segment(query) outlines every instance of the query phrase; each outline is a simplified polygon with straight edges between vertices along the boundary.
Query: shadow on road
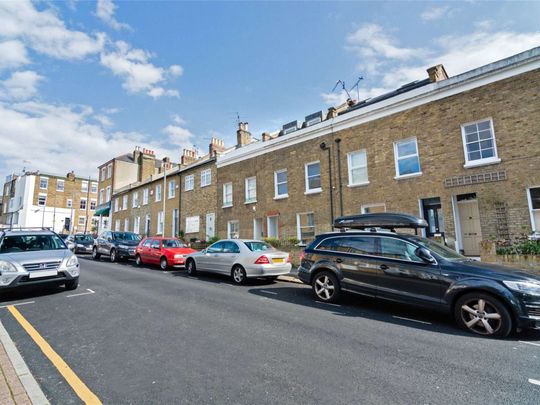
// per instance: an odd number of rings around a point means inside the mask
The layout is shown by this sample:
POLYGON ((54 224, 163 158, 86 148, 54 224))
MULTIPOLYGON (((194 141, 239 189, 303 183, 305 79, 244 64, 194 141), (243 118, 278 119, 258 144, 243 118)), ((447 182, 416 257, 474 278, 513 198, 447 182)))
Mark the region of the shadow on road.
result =
MULTIPOLYGON (((355 317, 394 324, 422 330, 459 336, 464 336, 481 339, 491 339, 473 335, 459 328, 455 323, 452 315, 435 311, 426 310, 400 304, 345 293, 337 304, 329 304, 315 300, 309 286, 296 285, 299 288, 283 287, 273 288, 266 290, 262 288, 250 288, 249 293, 262 297, 321 310, 325 310, 334 315, 348 317, 355 317)), ((540 331, 527 330, 520 333, 510 335, 507 340, 540 341, 540 331)))
POLYGON ((61 293, 66 291, 65 286, 45 286, 32 286, 22 287, 19 289, 11 291, 0 292, 0 304, 8 304, 12 302, 24 300, 31 300, 39 297, 53 295, 61 293))

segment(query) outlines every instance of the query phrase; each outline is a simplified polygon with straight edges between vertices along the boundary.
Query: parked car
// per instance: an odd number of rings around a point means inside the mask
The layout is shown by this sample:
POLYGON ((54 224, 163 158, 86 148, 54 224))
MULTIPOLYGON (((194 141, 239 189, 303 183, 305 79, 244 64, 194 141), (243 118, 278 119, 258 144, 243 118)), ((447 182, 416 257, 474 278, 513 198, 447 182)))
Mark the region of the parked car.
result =
POLYGON ((8 230, 0 231, 0 290, 11 289, 33 285, 48 285, 52 284, 63 285, 69 290, 77 289, 80 271, 78 259, 67 247, 59 235, 49 230, 28 228, 26 229, 8 230))
POLYGON ((115 262, 119 260, 131 259, 135 259, 135 250, 141 239, 140 235, 130 232, 121 232, 105 231, 94 240, 92 255, 93 260, 99 260, 102 255, 109 256, 111 262, 115 262))
POLYGON ((269 279, 274 279, 278 276, 290 273, 291 269, 290 257, 288 253, 279 251, 275 249, 270 245, 265 242, 254 240, 228 239, 218 241, 202 251, 188 255, 186 262, 186 270, 189 275, 194 275, 198 271, 210 272, 223 274, 231 276, 234 283, 239 284, 245 283, 248 278, 252 278, 263 277, 269 279))
POLYGON ((334 226, 358 229, 353 231, 327 233, 317 236, 303 253, 297 275, 303 282, 312 286, 315 297, 322 302, 336 302, 345 291, 367 296, 453 313, 457 323, 466 330, 483 336, 505 337, 513 330, 528 328, 540 328, 540 277, 532 273, 488 263, 482 263, 463 256, 451 249, 426 238, 409 234, 399 234, 392 230, 403 227, 416 228, 427 226, 425 221, 409 215, 380 213, 338 218, 334 226), (377 227, 386 228, 380 231, 377 227))
POLYGON ((93 250, 94 239, 91 235, 87 234, 80 233, 80 234, 69 235, 65 240, 66 244, 70 243, 73 244, 73 250, 74 254, 87 253, 91 254, 93 250))
POLYGON ((197 251, 186 246, 179 239, 173 238, 154 237, 150 238, 144 238, 139 244, 136 249, 135 256, 136 265, 151 264, 159 265, 163 271, 170 267, 185 265, 186 255, 197 252, 197 251))

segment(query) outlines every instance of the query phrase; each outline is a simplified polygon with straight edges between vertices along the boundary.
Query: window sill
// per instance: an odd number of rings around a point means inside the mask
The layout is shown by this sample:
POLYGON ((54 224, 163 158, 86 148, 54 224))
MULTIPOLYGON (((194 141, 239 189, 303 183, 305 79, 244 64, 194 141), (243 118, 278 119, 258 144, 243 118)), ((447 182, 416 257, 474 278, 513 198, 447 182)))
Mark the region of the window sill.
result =
POLYGON ((247 205, 257 203, 257 200, 253 200, 249 201, 245 201, 244 204, 247 205))
POLYGON ((468 162, 462 167, 466 168, 470 168, 488 165, 496 164, 501 162, 501 158, 489 158, 487 159, 476 160, 474 161, 468 162))
POLYGON ((200 189, 201 188, 208 187, 212 185, 210 184, 202 185, 201 183, 200 189))
POLYGON ((233 206, 233 204, 226 204, 228 205, 223 205, 222 208, 229 208, 233 206))
POLYGON ((355 184, 348 184, 347 187, 352 188, 365 186, 370 184, 370 182, 368 181, 364 182, 355 184))
POLYGON ((421 172, 417 172, 419 173, 406 174, 408 175, 395 176, 394 179, 397 180, 412 178, 421 176, 423 173, 421 172))
POLYGON ((288 198, 289 196, 290 195, 287 194, 283 195, 276 196, 272 199, 276 200, 279 200, 288 198))
POLYGON ((305 195, 318 194, 322 193, 322 188, 317 188, 319 189, 308 190, 304 193, 305 195))

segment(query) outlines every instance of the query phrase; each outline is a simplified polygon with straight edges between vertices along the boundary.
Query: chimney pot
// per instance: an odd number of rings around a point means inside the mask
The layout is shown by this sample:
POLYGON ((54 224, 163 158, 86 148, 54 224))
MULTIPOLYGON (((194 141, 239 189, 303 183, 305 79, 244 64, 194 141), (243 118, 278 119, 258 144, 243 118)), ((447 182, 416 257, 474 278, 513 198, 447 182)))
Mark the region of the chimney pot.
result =
POLYGON ((427 69, 427 71, 429 78, 432 83, 448 79, 448 75, 443 65, 439 64, 434 66, 427 69))

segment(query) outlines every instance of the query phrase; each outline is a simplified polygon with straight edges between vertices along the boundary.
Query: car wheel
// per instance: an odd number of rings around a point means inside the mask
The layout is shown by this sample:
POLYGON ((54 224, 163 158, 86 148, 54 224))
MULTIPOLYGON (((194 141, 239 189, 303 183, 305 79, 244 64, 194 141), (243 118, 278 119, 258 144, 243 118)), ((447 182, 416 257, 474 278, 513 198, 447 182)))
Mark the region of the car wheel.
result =
POLYGON ((197 273, 195 261, 193 259, 189 259, 186 264, 186 270, 188 275, 193 276, 197 273))
POLYGON ((95 260, 99 260, 101 255, 98 253, 97 248, 98 247, 94 247, 92 251, 92 259, 95 260))
POLYGON ((472 292, 464 295, 457 300, 454 309, 454 315, 458 324, 463 328, 473 333, 485 336, 496 337, 505 337, 509 335, 512 329, 512 318, 507 308, 500 300, 489 294, 478 292, 472 292))
POLYGON ((71 280, 66 282, 65 285, 66 290, 73 290, 77 289, 78 285, 78 277, 77 279, 71 280))
POLYGON ((168 262, 166 258, 167 257, 162 257, 160 261, 160 268, 163 270, 167 270, 168 266, 168 262))
POLYGON ((241 285, 246 283, 247 277, 246 273, 243 267, 236 265, 238 266, 234 266, 231 272, 231 276, 234 283, 238 285, 241 285))
POLYGON ((112 262, 116 262, 117 260, 117 254, 115 249, 112 249, 110 252, 110 261, 112 262))
POLYGON ((316 298, 324 302, 330 302, 328 303, 336 302, 339 298, 341 294, 341 290, 339 282, 336 276, 332 273, 328 271, 323 271, 315 275, 312 281, 312 285, 314 294, 315 294, 316 298))
POLYGON ((138 266, 142 266, 143 263, 140 255, 136 255, 135 260, 136 265, 138 266))

